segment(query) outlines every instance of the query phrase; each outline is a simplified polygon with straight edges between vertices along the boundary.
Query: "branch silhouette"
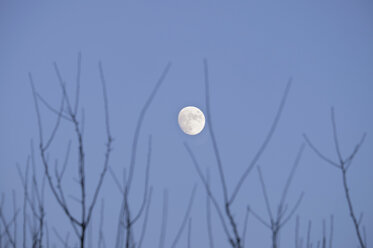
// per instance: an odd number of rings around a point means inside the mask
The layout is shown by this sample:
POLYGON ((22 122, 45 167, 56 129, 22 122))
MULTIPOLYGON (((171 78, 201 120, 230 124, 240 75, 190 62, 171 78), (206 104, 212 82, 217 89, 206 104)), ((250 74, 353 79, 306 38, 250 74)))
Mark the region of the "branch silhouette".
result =
POLYGON ((366 248, 366 243, 364 240, 361 228, 361 223, 356 216, 353 205, 349 188, 347 181, 347 172, 351 165, 354 158, 360 149, 366 138, 366 133, 363 134, 359 142, 355 146, 353 150, 350 155, 345 158, 344 159, 340 150, 339 138, 338 136, 336 122, 335 117, 334 108, 331 108, 331 119, 334 143, 338 159, 338 162, 334 161, 326 156, 321 152, 317 148, 311 141, 306 134, 303 135, 305 140, 311 148, 315 153, 317 155, 324 161, 340 170, 342 178, 343 187, 349 211, 350 216, 352 220, 355 231, 359 242, 359 246, 362 248, 366 248))
POLYGON ((106 89, 106 84, 101 61, 98 63, 99 75, 103 90, 104 107, 105 115, 106 133, 107 139, 105 157, 102 169, 99 178, 95 187, 91 202, 87 203, 86 180, 86 175, 85 168, 86 158, 83 136, 84 124, 79 121, 77 116, 80 94, 81 55, 79 52, 78 56, 76 86, 75 104, 73 107, 66 90, 66 85, 56 62, 53 65, 62 93, 62 100, 58 111, 49 104, 37 93, 31 73, 29 73, 29 78, 33 95, 39 132, 39 142, 40 154, 44 167, 44 171, 50 188, 57 202, 63 210, 69 220, 78 239, 80 248, 85 248, 86 234, 87 228, 91 220, 92 214, 108 168, 111 151, 111 145, 113 140, 110 131, 110 126, 108 104, 108 99, 106 89), (58 161, 55 162, 55 180, 50 173, 50 164, 46 156, 47 151, 54 139, 60 124, 61 118, 63 118, 73 125, 78 145, 78 180, 80 191, 80 198, 71 197, 79 202, 81 210, 80 217, 74 216, 68 204, 62 187, 61 186, 62 180, 66 167, 70 149, 70 143, 69 143, 64 165, 61 171, 58 171, 58 161), (52 132, 45 143, 40 107, 39 109, 39 101, 42 101, 47 108, 57 115, 56 123, 52 132), (55 185, 54 181, 58 182, 55 185))
POLYGON ((224 202, 221 207, 211 191, 207 181, 203 174, 195 156, 187 143, 183 143, 190 157, 199 176, 202 181, 207 192, 217 212, 223 228, 231 247, 236 248, 242 248, 242 238, 239 232, 237 223, 232 212, 232 205, 235 199, 247 177, 263 153, 272 137, 273 133, 275 131, 283 110, 291 84, 291 79, 289 80, 275 117, 268 133, 259 149, 250 163, 236 183, 231 194, 229 194, 228 187, 226 181, 221 157, 213 126, 210 102, 210 88, 209 69, 207 60, 205 58, 203 62, 204 68, 205 100, 207 125, 209 129, 211 139, 215 158, 219 175, 219 178, 222 189, 224 202), (226 220, 229 224, 229 228, 226 222, 226 220))
POLYGON ((287 214, 287 207, 284 205, 285 203, 288 191, 296 170, 299 165, 300 160, 305 147, 303 143, 299 149, 283 190, 280 201, 277 207, 276 215, 273 214, 265 183, 260 167, 258 165, 258 173, 262 189, 266 207, 267 212, 269 217, 269 221, 266 221, 261 217, 252 209, 250 209, 256 219, 265 226, 271 230, 272 234, 272 247, 275 248, 279 247, 279 233, 281 229, 291 218, 295 213, 301 202, 304 194, 302 192, 291 211, 287 214))

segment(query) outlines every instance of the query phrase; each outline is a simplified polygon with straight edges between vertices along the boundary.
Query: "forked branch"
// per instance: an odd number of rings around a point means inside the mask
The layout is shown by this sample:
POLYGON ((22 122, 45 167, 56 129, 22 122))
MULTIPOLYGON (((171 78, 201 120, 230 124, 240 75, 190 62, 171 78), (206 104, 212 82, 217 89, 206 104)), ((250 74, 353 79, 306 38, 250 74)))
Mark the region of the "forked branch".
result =
POLYGON ((311 141, 306 134, 303 135, 306 141, 311 148, 315 153, 317 155, 323 160, 329 164, 339 169, 341 173, 342 177, 343 188, 345 193, 345 197, 347 202, 350 217, 351 217, 358 240, 361 248, 366 248, 366 245, 364 241, 362 232, 361 228, 361 221, 359 221, 354 210, 349 188, 347 181, 347 172, 351 165, 354 158, 358 152, 364 142, 366 137, 366 133, 363 134, 359 142, 358 142, 353 150, 347 158, 343 157, 340 147, 335 116, 334 108, 331 108, 331 118, 333 137, 335 147, 338 161, 331 159, 326 156, 321 152, 317 148, 311 141))

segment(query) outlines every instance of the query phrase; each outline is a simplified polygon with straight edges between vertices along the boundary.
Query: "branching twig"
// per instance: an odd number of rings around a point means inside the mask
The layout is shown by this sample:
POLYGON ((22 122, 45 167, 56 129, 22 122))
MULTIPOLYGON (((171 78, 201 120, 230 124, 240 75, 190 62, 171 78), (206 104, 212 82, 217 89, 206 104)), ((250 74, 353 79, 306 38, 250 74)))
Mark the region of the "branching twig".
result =
POLYGON ((265 202, 266 207, 269 218, 268 222, 264 220, 257 214, 251 210, 254 216, 263 224, 271 230, 272 234, 272 248, 278 248, 279 244, 278 236, 281 229, 291 218, 295 213, 301 202, 303 197, 303 193, 301 194, 296 203, 290 212, 285 216, 286 211, 286 207, 284 207, 288 190, 292 181, 293 177, 298 166, 304 149, 304 145, 302 144, 297 154, 291 170, 283 190, 280 202, 278 205, 276 215, 272 214, 271 206, 267 192, 266 186, 260 167, 258 167, 258 172, 261 185, 265 202))
POLYGON ((192 152, 185 142, 184 144, 188 152, 191 157, 198 174, 201 179, 210 198, 213 203, 215 208, 217 211, 224 230, 231 246, 234 248, 242 248, 242 238, 238 231, 238 226, 236 220, 234 219, 231 207, 245 180, 264 151, 268 144, 276 128, 282 112, 291 84, 291 79, 287 86, 274 120, 268 133, 264 141, 258 151, 249 165, 245 170, 235 185, 231 194, 229 194, 224 172, 223 169, 223 165, 213 127, 211 114, 210 101, 210 94, 209 90, 210 86, 209 77, 209 72, 207 60, 205 58, 204 63, 204 73, 205 95, 206 114, 207 125, 209 129, 211 139, 215 158, 217 163, 217 167, 223 194, 223 205, 221 208, 215 199, 215 197, 210 190, 205 178, 202 174, 197 161, 192 152), (225 222, 225 217, 229 223, 229 229, 225 222), (221 210, 222 207, 224 210, 224 216, 221 210))
POLYGON ((290 78, 285 89, 284 93, 277 111, 273 122, 267 135, 259 149, 252 160, 247 168, 244 172, 236 185, 232 194, 230 198, 229 202, 232 203, 237 195, 245 180, 259 159, 266 148, 271 139, 279 121, 284 107, 287 99, 288 94, 290 90, 292 82, 292 79, 290 78))
MULTIPOLYGON (((19 209, 16 209, 12 218, 11 221, 10 220, 8 224, 3 213, 3 208, 4 198, 3 196, 0 205, 0 219, 2 224, 4 228, 4 232, 6 235, 7 239, 9 242, 12 248, 17 248, 15 238, 17 237, 14 237, 11 230, 10 229, 12 224, 15 225, 14 221, 15 221, 19 212, 19 209)), ((1 234, 0 232, 1 237, 3 236, 2 232, 1 234)))
POLYGON ((336 162, 322 154, 313 144, 308 137, 304 133, 304 138, 308 144, 317 155, 323 160, 337 168, 341 171, 342 177, 343 186, 348 207, 350 216, 352 220, 359 243, 361 248, 366 248, 360 228, 360 223, 356 216, 353 206, 348 185, 347 180, 347 172, 352 163, 353 159, 358 152, 364 141, 366 136, 366 133, 363 134, 362 137, 355 147, 351 154, 345 159, 344 159, 342 154, 340 148, 335 117, 334 109, 332 107, 331 112, 331 119, 333 134, 334 143, 338 159, 338 162, 336 162))
POLYGON ((131 156, 129 168, 129 173, 126 186, 126 195, 129 195, 130 189, 132 183, 135 166, 136 162, 137 148, 138 141, 142 125, 145 115, 155 96, 165 79, 168 73, 172 63, 168 63, 157 82, 150 95, 141 110, 138 120, 137 119, 136 129, 134 133, 134 137, 133 139, 131 156))
MULTIPOLYGON (((79 122, 77 116, 80 94, 81 55, 79 52, 78 57, 75 100, 74 107, 71 103, 67 93, 66 86, 56 62, 53 64, 62 93, 61 105, 59 111, 52 107, 36 92, 32 76, 29 74, 37 117, 38 123, 40 141, 39 142, 41 158, 44 166, 45 176, 55 198, 70 221, 75 233, 78 237, 81 248, 85 248, 85 237, 87 229, 91 220, 92 213, 94 208, 108 168, 111 149, 112 139, 110 127, 107 92, 106 84, 101 62, 99 62, 99 73, 103 91, 106 130, 107 140, 105 156, 103 166, 96 187, 95 185, 91 203, 87 203, 85 161, 85 152, 83 140, 83 130, 84 124, 79 122), (47 150, 54 139, 60 123, 61 118, 70 121, 73 125, 78 144, 78 180, 81 195, 80 199, 76 199, 81 208, 81 216, 78 218, 72 215, 71 211, 66 201, 63 190, 61 186, 62 180, 67 164, 67 160, 69 156, 70 146, 70 142, 62 170, 58 171, 57 160, 55 166, 55 177, 57 182, 56 186, 49 170, 50 166, 46 154, 47 150), (47 108, 58 115, 56 122, 51 134, 46 143, 44 142, 41 116, 38 101, 42 101, 47 108), (65 102, 67 107, 67 111, 63 111, 65 102)), ((37 201, 40 203, 42 198, 36 190, 37 201)), ((40 228, 40 243, 42 239, 43 228, 40 228)), ((33 185, 37 188, 36 180, 33 180, 33 185)), ((41 209, 43 217, 43 209, 41 209)))

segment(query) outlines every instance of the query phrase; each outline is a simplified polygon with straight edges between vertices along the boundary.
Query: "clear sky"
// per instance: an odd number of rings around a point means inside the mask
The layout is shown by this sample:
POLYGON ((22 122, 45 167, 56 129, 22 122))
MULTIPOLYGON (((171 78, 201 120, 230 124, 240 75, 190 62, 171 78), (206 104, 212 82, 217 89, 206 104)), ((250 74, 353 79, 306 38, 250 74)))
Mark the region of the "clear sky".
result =
MULTIPOLYGON (((61 94, 52 64, 57 62, 66 81, 69 94, 74 95, 77 53, 82 51, 82 72, 81 105, 86 111, 85 139, 89 196, 102 166, 105 148, 105 126, 101 86, 99 80, 98 61, 102 61, 106 77, 114 148, 110 165, 118 175, 129 165, 132 140, 139 112, 167 63, 173 63, 170 71, 147 113, 141 130, 132 199, 135 208, 141 203, 148 134, 153 136, 153 153, 150 182, 154 189, 147 235, 144 241, 144 248, 158 246, 162 208, 162 191, 167 188, 169 195, 169 205, 166 247, 170 246, 183 217, 193 185, 199 184, 192 211, 192 247, 208 247, 205 204, 206 193, 182 142, 187 141, 203 167, 211 170, 211 184, 220 202, 222 194, 208 127, 198 136, 186 136, 177 125, 177 113, 183 106, 194 105, 205 111, 203 75, 203 58, 207 58, 210 66, 211 114, 227 180, 228 191, 232 192, 234 186, 265 137, 276 112, 288 79, 294 79, 281 120, 271 142, 258 163, 262 168, 273 208, 279 200, 281 191, 297 151, 303 140, 302 133, 307 133, 316 145, 329 156, 337 159, 333 143, 330 115, 330 106, 335 108, 342 153, 347 156, 365 131, 369 134, 347 175, 356 213, 364 212, 364 221, 369 243, 373 243, 373 152, 373 69, 373 3, 368 0, 342 1, 242 1, 62 1, 14 1, 0 0, 0 188, 6 198, 5 210, 9 217, 11 212, 11 189, 17 190, 19 206, 22 201, 22 191, 16 168, 16 162, 23 167, 30 150, 30 139, 38 149, 38 129, 27 73, 32 71, 37 89, 52 106, 58 106, 61 94)), ((301 234, 305 238, 308 219, 313 221, 312 238, 315 243, 320 238, 322 219, 335 214, 334 247, 356 247, 357 239, 349 216, 339 171, 321 160, 307 147, 304 153, 289 192, 288 201, 291 207, 301 192, 306 194, 297 212, 301 221, 301 234)), ((267 216, 257 171, 252 170, 232 207, 241 231, 246 207, 250 204, 263 218, 267 216)), ((104 227, 107 247, 113 247, 120 204, 119 193, 111 177, 107 176, 100 197, 105 199, 104 227)), ((63 235, 70 229, 70 244, 77 242, 69 224, 47 186, 46 202, 48 226, 57 228, 63 235)), ((268 247, 270 243, 270 231, 250 215, 246 240, 247 247, 268 247)), ((62 158, 68 141, 74 138, 71 125, 63 123, 50 150, 50 159, 62 158)), ((73 150, 64 183, 67 191, 76 196, 76 144, 74 139, 73 150)), ((229 247, 215 211, 212 212, 215 247, 229 247)), ((281 232, 281 247, 294 247, 294 217, 281 232)), ((51 131, 55 116, 42 107, 43 124, 47 133, 51 131)), ((92 232, 96 241, 99 219, 99 208, 96 209, 92 232)), ((37 171, 42 174, 42 164, 36 151, 37 171)), ((186 231, 180 241, 179 247, 186 247, 186 231)), ((57 245, 58 241, 51 231, 51 238, 57 245)))

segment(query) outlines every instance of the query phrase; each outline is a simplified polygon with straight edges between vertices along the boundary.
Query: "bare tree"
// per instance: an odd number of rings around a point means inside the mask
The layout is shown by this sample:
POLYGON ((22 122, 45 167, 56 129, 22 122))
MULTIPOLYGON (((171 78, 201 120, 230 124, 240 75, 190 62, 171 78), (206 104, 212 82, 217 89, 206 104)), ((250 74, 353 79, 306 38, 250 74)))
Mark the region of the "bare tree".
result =
POLYGON ((261 216, 251 209, 250 210, 255 218, 261 223, 272 231, 272 247, 275 248, 279 247, 279 233, 282 227, 289 221, 296 211, 300 204, 302 200, 304 194, 302 192, 295 204, 293 208, 289 212, 288 209, 287 204, 285 204, 288 191, 296 170, 298 166, 304 149, 304 145, 302 144, 298 152, 289 175, 283 190, 281 198, 277 208, 275 216, 272 211, 269 198, 267 192, 266 186, 260 167, 258 167, 258 172, 262 189, 266 207, 269 218, 269 221, 265 221, 261 216))
POLYGON ((86 161, 86 151, 83 140, 84 122, 84 114, 81 115, 82 121, 78 120, 78 113, 80 93, 81 57, 80 52, 78 56, 76 83, 75 101, 73 105, 66 89, 66 85, 58 67, 57 63, 53 63, 62 94, 60 107, 58 110, 50 105, 42 96, 37 93, 34 83, 33 76, 29 72, 29 78, 32 90, 37 118, 39 134, 39 144, 40 154, 46 177, 50 188, 58 204, 63 210, 67 218, 68 218, 79 241, 79 247, 85 248, 86 234, 87 228, 91 220, 93 211, 108 168, 112 142, 112 137, 110 131, 108 104, 108 99, 106 89, 106 84, 103 69, 100 61, 98 65, 99 73, 103 91, 106 131, 107 140, 104 163, 98 180, 95 187, 91 202, 88 202, 87 196, 86 175, 85 167, 86 161), (80 208, 80 216, 75 216, 72 212, 70 207, 67 202, 63 188, 61 185, 69 154, 70 142, 68 146, 68 150, 63 168, 59 170, 57 159, 55 165, 55 178, 52 177, 50 170, 51 166, 47 158, 47 151, 54 139, 60 125, 61 120, 65 120, 72 125, 75 131, 75 136, 78 146, 78 181, 80 194, 80 198, 72 197, 78 201, 80 208), (47 108, 57 115, 56 122, 50 135, 45 140, 40 108, 39 107, 40 102, 44 104, 47 108))
POLYGON ((305 140, 311 148, 320 158, 340 171, 342 176, 342 181, 350 216, 352 220, 358 240, 360 248, 365 248, 367 246, 362 233, 361 224, 362 214, 360 219, 357 218, 353 206, 351 195, 347 181, 347 172, 351 165, 353 160, 361 147, 366 137, 366 133, 363 134, 362 137, 353 150, 350 155, 344 158, 341 152, 337 130, 335 116, 334 112, 334 108, 331 108, 331 120, 333 133, 334 143, 337 155, 338 160, 336 161, 327 157, 315 147, 305 133, 304 136, 305 140))
POLYGON ((242 238, 238 228, 238 224, 232 212, 232 206, 244 182, 263 153, 272 137, 278 123, 287 98, 288 93, 291 85, 291 80, 289 80, 280 104, 273 122, 267 135, 253 158, 235 184, 232 193, 229 193, 224 171, 221 157, 214 131, 210 107, 209 78, 208 64, 205 58, 204 63, 205 100, 207 127, 208 125, 211 140, 218 170, 220 183, 222 188, 223 196, 223 205, 219 204, 206 179, 202 172, 199 164, 194 154, 188 144, 184 142, 185 147, 204 186, 219 217, 220 221, 229 243, 234 248, 242 248, 242 238))
MULTIPOLYGON (((123 169, 123 179, 119 180, 109 163, 113 139, 111 135, 107 89, 102 63, 98 62, 98 73, 102 88, 106 139, 103 163, 98 179, 93 188, 93 194, 88 195, 86 164, 87 150, 84 144, 84 129, 85 123, 84 110, 79 108, 81 77, 81 53, 78 54, 75 95, 71 97, 67 92, 66 82, 59 69, 57 62, 53 64, 61 92, 61 99, 59 107, 54 107, 37 92, 32 74, 28 73, 36 112, 39 135, 39 150, 44 175, 40 179, 37 174, 34 146, 31 141, 31 153, 27 160, 25 170, 17 166, 23 189, 23 226, 22 239, 18 239, 17 221, 20 210, 17 206, 15 190, 12 192, 13 200, 13 211, 10 217, 4 214, 5 197, 1 196, 0 209, 0 248, 10 247, 16 248, 22 240, 22 247, 49 248, 50 244, 44 199, 45 184, 48 184, 54 198, 62 210, 64 215, 71 224, 72 230, 62 233, 52 226, 52 230, 61 247, 92 247, 92 232, 93 212, 108 170, 120 192, 121 202, 115 245, 116 248, 139 248, 143 246, 147 228, 153 191, 150 181, 153 142, 151 134, 148 139, 146 161, 143 177, 144 190, 142 194, 133 195, 134 179, 137 170, 138 146, 144 120, 149 109, 157 93, 167 77, 171 64, 167 64, 141 109, 135 127, 128 166, 123 169), (49 152, 63 121, 72 126, 75 142, 69 141, 62 163, 57 159, 49 160, 49 152), (76 144, 77 161, 77 185, 76 192, 80 193, 79 197, 67 194, 63 184, 73 144, 76 144), (40 104, 56 117, 50 133, 46 136, 40 104), (73 210, 68 199, 77 202, 79 207, 77 215, 73 210), (139 207, 135 209, 134 199, 140 199, 139 207), (71 242, 71 231, 78 238, 71 242)), ((271 204, 263 174, 258 165, 258 173, 268 216, 267 221, 249 206, 242 206, 246 214, 239 222, 235 217, 233 205, 246 179, 261 157, 275 132, 286 102, 291 85, 291 80, 289 80, 274 118, 262 144, 237 180, 233 182, 233 187, 230 191, 213 125, 210 102, 210 88, 208 64, 204 59, 204 79, 207 122, 218 173, 218 182, 221 187, 222 196, 218 198, 211 188, 209 171, 204 175, 195 154, 185 141, 184 146, 206 191, 206 216, 209 247, 214 248, 213 222, 211 210, 212 206, 216 212, 229 244, 233 248, 244 248, 249 216, 253 215, 257 220, 271 231, 272 248, 279 248, 280 232, 297 210, 303 198, 303 191, 292 207, 287 204, 287 195, 305 146, 301 145, 295 159, 275 210, 271 204)), ((341 154, 333 108, 331 114, 334 142, 338 160, 334 161, 323 154, 313 145, 308 137, 304 135, 306 142, 319 157, 341 171, 344 193, 359 243, 360 248, 367 248, 366 231, 362 225, 363 213, 358 218, 354 210, 347 181, 347 172, 365 139, 365 133, 348 158, 344 158, 341 154)), ((332 248, 334 227, 334 219, 331 215, 329 237, 327 237, 327 221, 323 220, 321 236, 314 242, 311 235, 312 221, 308 222, 306 238, 300 237, 300 219, 296 217, 295 236, 295 248, 311 247, 324 248, 332 248)), ((192 247, 192 221, 191 212, 197 188, 195 184, 174 238, 170 240, 169 247, 176 248, 186 229, 186 247, 192 247)), ((169 199, 168 191, 164 189, 163 198, 162 220, 160 225, 159 248, 168 247, 167 234, 169 199)), ((97 244, 99 248, 107 247, 104 235, 104 201, 102 198, 97 244)), ((52 241, 52 248, 57 246, 52 241)))

